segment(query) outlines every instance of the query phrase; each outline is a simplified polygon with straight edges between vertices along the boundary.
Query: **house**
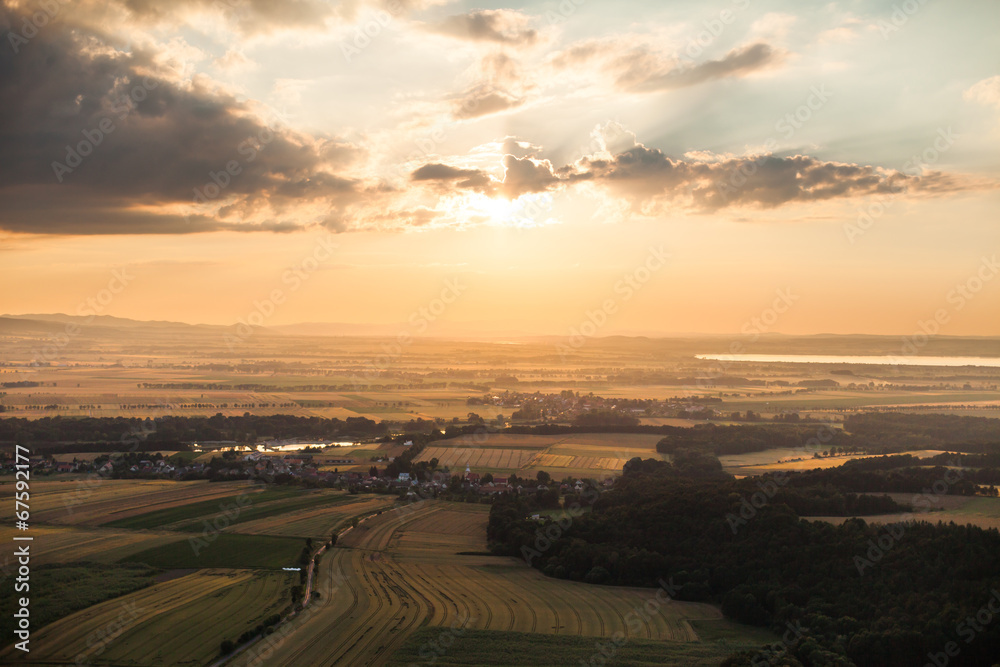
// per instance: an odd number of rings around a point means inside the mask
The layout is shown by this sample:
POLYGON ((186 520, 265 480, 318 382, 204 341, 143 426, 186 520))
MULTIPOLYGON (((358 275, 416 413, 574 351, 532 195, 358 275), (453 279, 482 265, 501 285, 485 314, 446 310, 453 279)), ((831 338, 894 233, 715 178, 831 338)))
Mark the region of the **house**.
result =
POLYGON ((402 482, 409 482, 410 480, 410 474, 406 472, 400 472, 398 476, 398 480, 402 482))
POLYGON ((494 477, 493 482, 496 486, 508 486, 508 477, 501 477, 497 476, 499 477, 494 477))
POLYGON ((56 467, 56 471, 62 473, 67 473, 72 472, 76 469, 76 465, 72 463, 67 463, 57 463, 56 467))

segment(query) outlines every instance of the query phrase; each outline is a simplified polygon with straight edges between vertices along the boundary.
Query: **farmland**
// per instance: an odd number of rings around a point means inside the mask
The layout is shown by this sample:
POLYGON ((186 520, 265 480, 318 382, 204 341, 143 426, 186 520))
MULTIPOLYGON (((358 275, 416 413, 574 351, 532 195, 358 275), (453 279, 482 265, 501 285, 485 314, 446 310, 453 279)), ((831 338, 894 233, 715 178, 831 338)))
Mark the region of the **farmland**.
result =
POLYGON ((516 560, 479 554, 485 550, 485 507, 426 501, 373 518, 345 535, 321 564, 317 586, 322 595, 292 626, 285 639, 262 643, 258 651, 268 651, 266 665, 384 664, 387 660, 404 661, 417 649, 407 638, 421 626, 465 628, 486 631, 503 639, 507 633, 528 633, 533 641, 546 642, 537 635, 588 639, 575 645, 593 647, 594 638, 608 638, 619 632, 630 639, 667 640, 715 659, 723 656, 700 642, 691 620, 721 620, 719 609, 707 604, 675 602, 651 589, 599 587, 547 578, 516 560))
MULTIPOLYGON (((915 511, 907 514, 890 514, 865 517, 868 523, 884 524, 914 520, 918 521, 954 523, 961 525, 969 524, 985 528, 1000 529, 1000 498, 959 496, 948 495, 891 493, 887 494, 899 503, 914 504, 915 511)), ((814 520, 821 520, 836 524, 843 523, 847 517, 814 517, 814 520)))
POLYGON ((204 665, 217 655, 221 641, 255 626, 268 616, 277 613, 288 604, 287 589, 295 579, 294 574, 227 569, 203 569, 94 606, 66 617, 41 629, 32 637, 32 650, 27 659, 10 647, 0 654, 0 664, 51 663, 76 663, 77 659, 104 664, 179 664, 204 665))
POLYGON ((596 639, 592 637, 459 628, 455 630, 430 627, 421 629, 412 634, 388 663, 389 667, 404 667, 434 658, 434 664, 461 667, 524 665, 559 667, 580 664, 606 664, 598 661, 641 667, 660 667, 664 665, 681 665, 699 667, 715 667, 733 651, 745 645, 741 643, 723 644, 653 640, 633 638, 628 640, 596 639))
POLYGON ((351 518, 376 513, 390 508, 395 501, 395 496, 352 496, 344 495, 341 502, 319 506, 237 524, 225 530, 236 533, 254 535, 266 535, 322 539, 328 539, 333 531, 349 523, 351 518))
MULTIPOLYGON (((44 547, 33 556, 33 562, 40 564, 92 561, 101 563, 128 562, 132 554, 184 538, 176 533, 165 531, 147 531, 137 532, 115 529, 65 526, 40 525, 32 527, 32 534, 44 547)), ((11 539, 16 533, 13 526, 0 526, 0 561, 7 562, 13 559, 16 543, 11 539)))
MULTIPOLYGON (((869 457, 869 454, 858 454, 814 457, 814 455, 823 451, 823 445, 804 445, 798 448, 777 448, 737 455, 723 455, 718 458, 726 471, 738 476, 758 475, 778 471, 797 471, 837 467, 850 460, 869 457)), ((944 450, 913 450, 899 454, 910 454, 918 458, 928 458, 941 454, 944 450)))
POLYGON ((468 466, 473 472, 510 473, 533 475, 537 470, 544 470, 555 476, 573 475, 588 477, 605 477, 619 474, 625 462, 634 457, 663 459, 664 455, 656 452, 656 443, 662 438, 656 435, 587 433, 558 436, 487 434, 481 437, 471 436, 433 442, 417 457, 417 461, 428 461, 436 457, 440 465, 445 465, 455 470, 461 470, 468 466))
MULTIPOLYGON (((30 530, 38 549, 32 551, 32 597, 34 629, 29 663, 74 662, 79 655, 95 664, 207 664, 218 655, 221 640, 233 640, 270 617, 284 613, 291 606, 291 587, 299 584, 298 572, 282 572, 280 568, 297 566, 307 538, 326 541, 333 530, 350 524, 353 517, 373 514, 392 506, 394 496, 355 495, 331 489, 313 490, 235 482, 182 482, 162 480, 113 480, 93 478, 83 487, 74 482, 38 481, 36 485, 40 520, 30 530), (223 532, 205 529, 205 522, 221 526, 223 532)), ((6 568, 16 561, 13 525, 0 526, 0 562, 6 568)), ((8 647, 0 657, 4 665, 24 662, 8 647)), ((10 587, 4 589, 3 608, 11 607, 10 587)), ((0 486, 5 496, 14 484, 0 486)))
POLYGON ((305 544, 304 540, 293 538, 222 533, 208 537, 193 535, 158 546, 152 547, 120 559, 120 562, 139 562, 166 569, 203 568, 253 568, 274 569, 295 566, 299 555, 305 544))
MULTIPOLYGON (((149 512, 165 510, 194 502, 218 503, 220 498, 235 495, 251 486, 249 481, 210 483, 204 481, 178 482, 167 480, 109 480, 95 476, 89 479, 70 481, 37 481, 32 484, 32 507, 34 520, 40 523, 70 525, 98 525, 149 512)), ((12 519, 13 505, 4 502, 2 520, 12 519)), ((0 495, 13 494, 14 484, 5 483, 0 486, 0 495)))
MULTIPOLYGON (((75 564, 40 567, 33 574, 31 582, 32 622, 39 628, 71 613, 151 585, 159 570, 143 565, 103 565, 92 563, 75 564)), ((13 615, 16 592, 12 586, 4 586, 0 591, 0 608, 3 614, 0 627, 4 637, 13 636, 15 621, 13 615)))

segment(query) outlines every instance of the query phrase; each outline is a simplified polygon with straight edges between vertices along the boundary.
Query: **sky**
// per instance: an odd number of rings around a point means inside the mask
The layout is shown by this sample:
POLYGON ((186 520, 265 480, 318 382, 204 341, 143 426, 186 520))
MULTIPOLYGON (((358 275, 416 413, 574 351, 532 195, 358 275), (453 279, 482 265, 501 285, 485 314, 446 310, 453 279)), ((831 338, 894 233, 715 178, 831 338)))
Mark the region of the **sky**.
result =
POLYGON ((415 333, 457 331, 608 335, 680 333, 826 333, 999 335, 1000 181, 1000 4, 969 0, 800 2, 753 0, 647 2, 580 0, 493 4, 423 0, 172 0, 0 0, 0 313, 65 313, 218 324, 403 323, 415 333))

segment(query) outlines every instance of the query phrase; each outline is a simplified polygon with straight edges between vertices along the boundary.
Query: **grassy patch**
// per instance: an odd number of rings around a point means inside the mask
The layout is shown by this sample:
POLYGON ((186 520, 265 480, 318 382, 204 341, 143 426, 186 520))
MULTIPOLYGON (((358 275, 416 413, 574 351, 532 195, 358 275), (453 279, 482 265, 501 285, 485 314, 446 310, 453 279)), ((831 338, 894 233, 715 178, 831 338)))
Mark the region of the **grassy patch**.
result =
POLYGON ((734 651, 745 648, 754 648, 781 641, 778 636, 766 628, 741 624, 727 619, 717 619, 713 620, 689 620, 701 640, 708 643, 720 643, 733 648, 734 651))
POLYGON ((198 568, 254 568, 275 569, 298 566, 297 560, 305 544, 305 539, 221 533, 211 539, 197 534, 186 539, 145 550, 129 556, 124 560, 169 569, 198 568))
POLYGON ((688 665, 701 666, 716 666, 731 653, 730 649, 711 644, 631 639, 617 646, 612 638, 604 638, 463 629, 452 630, 448 628, 423 628, 410 636, 387 664, 391 667, 401 667, 411 664, 428 664, 433 658, 436 665, 469 666, 506 666, 510 665, 557 666, 589 664, 594 657, 594 664, 624 664, 636 666, 688 665))
POLYGON ((160 570, 144 565, 112 565, 88 562, 82 563, 45 565, 34 567, 31 573, 30 592, 16 592, 12 581, 0 588, 0 607, 3 611, 0 626, 3 646, 11 643, 14 636, 15 622, 13 615, 20 597, 30 598, 31 629, 35 630, 77 611, 126 594, 153 584, 160 570))
POLYGON ((178 466, 185 466, 191 464, 194 460, 200 456, 200 452, 188 451, 180 451, 168 457, 168 461, 173 465, 178 466))

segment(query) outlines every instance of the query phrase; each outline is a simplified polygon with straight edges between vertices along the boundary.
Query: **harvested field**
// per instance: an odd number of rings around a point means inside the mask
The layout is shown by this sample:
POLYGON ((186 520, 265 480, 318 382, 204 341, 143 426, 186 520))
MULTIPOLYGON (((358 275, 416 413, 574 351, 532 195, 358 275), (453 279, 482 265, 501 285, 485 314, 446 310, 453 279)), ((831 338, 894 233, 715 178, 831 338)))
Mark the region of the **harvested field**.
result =
POLYGON ((485 527, 488 507, 425 501, 380 515, 347 532, 321 564, 316 586, 323 596, 295 621, 288 636, 258 650, 274 649, 267 665, 384 664, 401 647, 408 636, 422 626, 460 626, 475 629, 580 637, 609 637, 619 631, 629 638, 697 642, 699 637, 688 621, 721 619, 721 612, 710 604, 671 602, 663 593, 657 601, 655 589, 604 587, 547 578, 518 560, 484 555, 459 555, 485 552, 485 527), (657 614, 639 613, 650 600, 656 600, 657 614))
POLYGON ((293 573, 219 569, 204 570, 152 586, 131 594, 102 603, 71 615, 34 632, 32 636, 31 653, 27 655, 9 648, 0 655, 0 664, 85 664, 83 660, 100 664, 168 665, 205 665, 218 654, 220 642, 227 638, 235 639, 242 632, 255 626, 268 616, 277 613, 289 603, 287 588, 296 580, 293 573))
MULTIPOLYGON (((872 524, 886 524, 914 520, 932 523, 944 522, 965 525, 969 524, 983 528, 1000 530, 1000 498, 941 495, 927 494, 888 493, 888 495, 901 504, 909 504, 914 506, 914 512, 882 515, 864 516, 865 521, 872 524)), ((839 525, 845 521, 848 517, 810 517, 810 520, 820 520, 839 525)))
POLYGON ((353 496, 349 499, 332 505, 312 508, 290 513, 241 523, 226 530, 236 533, 246 534, 328 539, 335 529, 350 521, 352 517, 365 515, 388 509, 395 503, 396 496, 369 496, 353 496))
MULTIPOLYGON (((161 531, 140 533, 108 528, 57 526, 39 526, 30 527, 38 550, 32 549, 32 564, 40 564, 81 561, 93 561, 103 563, 112 563, 120 561, 128 561, 130 556, 141 551, 183 539, 182 535, 161 531)), ((11 539, 17 532, 12 526, 0 526, 0 562, 11 562, 17 544, 11 539)))
POLYGON ((415 460, 420 461, 428 461, 434 458, 438 459, 440 465, 455 468, 459 468, 467 466, 478 469, 505 469, 516 470, 527 464, 535 455, 535 451, 527 449, 511 449, 489 448, 480 449, 457 447, 427 447, 415 460))
POLYGON ((665 458, 654 449, 661 436, 644 434, 612 434, 594 433, 551 436, 487 434, 483 436, 468 436, 431 442, 416 460, 425 462, 437 457, 440 465, 460 469, 467 466, 475 471, 510 472, 545 470, 558 474, 579 474, 586 477, 596 474, 620 473, 625 462, 634 457, 651 458, 665 458))
MULTIPOLYGON (((72 482, 44 482, 32 481, 31 489, 32 522, 71 525, 96 525, 145 513, 201 501, 207 501, 237 494, 253 484, 247 481, 211 483, 204 481, 183 482, 163 480, 113 480, 92 477, 72 482)), ((5 503, 0 520, 12 519, 13 504, 5 503)), ((0 489, 0 496, 14 491, 14 484, 4 484, 0 489)))
POLYGON ((114 520, 101 524, 110 527, 133 529, 145 529, 162 527, 172 529, 191 529, 182 527, 189 521, 202 517, 213 517, 229 508, 233 513, 235 508, 239 508, 239 514, 234 520, 244 517, 248 512, 269 506, 274 502, 303 495, 298 490, 290 488, 282 489, 248 488, 244 487, 236 495, 216 496, 209 500, 174 505, 153 511, 114 520))

